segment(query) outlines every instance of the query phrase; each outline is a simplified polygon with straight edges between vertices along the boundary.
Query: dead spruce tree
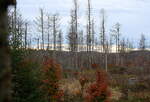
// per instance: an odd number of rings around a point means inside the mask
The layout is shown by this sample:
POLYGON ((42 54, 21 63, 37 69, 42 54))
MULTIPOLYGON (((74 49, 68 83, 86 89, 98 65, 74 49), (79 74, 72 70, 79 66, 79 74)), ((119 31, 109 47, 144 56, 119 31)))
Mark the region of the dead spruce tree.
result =
POLYGON ((120 23, 117 23, 113 26, 115 27, 111 30, 113 37, 114 35, 114 39, 116 44, 116 65, 119 65, 120 61, 120 39, 121 35, 120 30, 120 25, 121 27, 120 23))
POLYGON ((47 14, 47 24, 46 28, 48 29, 46 29, 47 35, 47 50, 51 49, 50 48, 50 33, 52 25, 51 24, 51 19, 50 14, 47 14))
POLYGON ((0 102, 11 102, 11 75, 10 58, 9 56, 10 52, 9 54, 8 38, 9 34, 8 36, 8 19, 7 15, 8 11, 8 6, 12 5, 16 5, 16 1, 14 0, 0 0, 0 102))
POLYGON ((92 57, 91 53, 92 49, 92 22, 91 11, 92 13, 91 6, 91 0, 88 0, 87 3, 87 19, 86 32, 86 50, 88 54, 87 59, 88 63, 87 67, 91 67, 90 66, 92 63, 92 57))
POLYGON ((36 17, 35 23, 37 27, 38 32, 42 35, 41 36, 42 40, 41 40, 42 42, 41 47, 43 51, 45 47, 44 48, 45 43, 44 40, 45 34, 45 30, 44 17, 44 11, 41 7, 40 10, 40 16, 36 17))
POLYGON ((28 30, 28 23, 25 23, 25 27, 24 36, 24 48, 27 49, 27 42, 28 30))
POLYGON ((60 26, 59 22, 60 22, 59 14, 55 13, 57 14, 53 14, 52 17, 52 27, 53 41, 53 49, 55 53, 57 47, 57 45, 56 47, 57 43, 57 39, 59 31, 59 26, 60 26))
POLYGON ((91 38, 92 42, 91 40, 92 44, 92 51, 94 51, 95 45, 95 32, 96 34, 95 29, 95 24, 94 19, 93 17, 92 24, 92 38, 91 36, 92 40, 91 38))
POLYGON ((139 49, 141 50, 145 50, 146 48, 146 39, 144 34, 141 34, 141 37, 139 43, 139 49))
POLYGON ((72 52, 70 53, 72 57, 71 61, 72 59, 72 64, 74 64, 74 68, 77 68, 78 67, 77 64, 78 63, 77 58, 77 51, 79 51, 79 45, 78 47, 79 41, 79 37, 78 33, 79 35, 78 30, 78 1, 77 0, 73 0, 73 9, 71 11, 71 15, 70 16, 71 20, 69 26, 68 38, 69 44, 69 50, 72 52))
POLYGON ((92 47, 92 31, 91 33, 92 29, 91 14, 91 0, 88 0, 88 11, 87 18, 88 16, 87 23, 87 52, 91 51, 92 47))
POLYGON ((103 61, 102 59, 103 65, 103 66, 106 70, 106 72, 108 68, 106 67, 108 67, 107 62, 108 57, 107 59, 108 55, 108 41, 106 37, 107 37, 106 34, 106 18, 105 11, 103 8, 101 11, 101 17, 102 17, 101 21, 101 25, 100 28, 101 26, 100 33, 100 38, 101 46, 101 50, 103 54, 102 56, 103 58, 102 57, 103 61))
POLYGON ((61 30, 59 30, 58 39, 57 43, 58 41, 58 50, 61 51, 62 51, 62 47, 63 39, 63 34, 61 30))
POLYGON ((69 49, 72 53, 74 50, 74 28, 73 21, 74 23, 73 19, 74 21, 73 15, 73 11, 71 9, 71 13, 70 16, 71 20, 69 24, 69 31, 67 36, 69 45, 69 49))
POLYGON ((81 30, 79 31, 78 42, 79 45, 78 46, 78 51, 84 51, 84 45, 83 47, 84 43, 84 39, 83 30, 81 30))
POLYGON ((74 0, 74 15, 75 29, 75 37, 76 43, 75 46, 76 44, 76 49, 74 50, 78 51, 78 4, 77 0, 74 0))
POLYGON ((77 0, 73 0, 73 3, 74 7, 71 11, 70 17, 71 19, 69 27, 69 31, 68 35, 69 45, 70 47, 69 48, 71 52, 77 52, 78 50, 78 19, 77 15, 78 17, 77 11, 78 13, 78 7, 77 0))
POLYGON ((105 10, 103 8, 101 11, 101 17, 102 17, 101 21, 101 25, 100 28, 101 26, 100 31, 100 39, 102 48, 102 52, 105 52, 106 40, 106 30, 105 25, 106 27, 105 20, 105 10))

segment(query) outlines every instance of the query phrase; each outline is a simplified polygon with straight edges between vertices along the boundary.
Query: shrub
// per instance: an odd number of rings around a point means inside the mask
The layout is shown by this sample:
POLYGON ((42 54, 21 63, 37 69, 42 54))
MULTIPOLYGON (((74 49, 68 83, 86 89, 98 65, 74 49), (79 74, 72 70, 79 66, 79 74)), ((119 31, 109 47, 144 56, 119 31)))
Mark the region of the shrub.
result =
POLYGON ((59 81, 61 77, 61 69, 60 65, 55 62, 54 60, 47 58, 45 58, 43 63, 42 70, 42 83, 41 88, 43 92, 44 94, 45 92, 45 97, 48 102, 60 102, 61 100, 62 95, 63 97, 63 93, 60 89, 59 91, 59 81))
POLYGON ((79 80, 81 87, 82 92, 85 85, 88 81, 88 78, 84 76, 81 76, 79 79, 79 80))
POLYGON ((101 70, 102 71, 98 70, 100 71, 97 71, 96 77, 96 81, 89 86, 87 90, 87 96, 85 98, 85 102, 108 102, 109 100, 110 92, 108 86, 108 81, 107 76, 105 72, 101 70))
POLYGON ((13 98, 13 102, 43 102, 42 98, 41 97, 41 93, 39 89, 39 87, 40 83, 39 83, 37 70, 38 64, 35 62, 31 60, 26 59, 25 60, 23 56, 24 52, 20 50, 13 51, 11 52, 12 54, 12 67, 13 65, 12 72, 13 72, 12 75, 13 75, 12 80, 12 86, 13 84, 12 89, 13 93, 12 94, 13 98))

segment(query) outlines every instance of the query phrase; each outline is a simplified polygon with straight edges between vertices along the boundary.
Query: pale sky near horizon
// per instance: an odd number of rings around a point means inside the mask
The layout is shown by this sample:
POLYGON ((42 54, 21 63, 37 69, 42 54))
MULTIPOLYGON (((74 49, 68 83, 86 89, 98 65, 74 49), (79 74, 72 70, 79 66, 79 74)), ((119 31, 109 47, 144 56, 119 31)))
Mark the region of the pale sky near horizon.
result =
MULTIPOLYGON (((121 27, 122 35, 126 37, 128 37, 132 40, 133 39, 139 39, 141 33, 143 33, 145 34, 147 39, 150 39, 150 20, 149 22, 150 16, 150 0, 91 0, 92 4, 92 14, 95 19, 97 30, 100 24, 100 11, 103 7, 105 9, 107 17, 107 30, 109 33, 109 29, 117 22, 121 23, 121 27)), ((52 14, 56 12, 60 13, 62 26, 65 30, 67 26, 69 21, 70 10, 72 9, 72 1, 74 0, 18 0, 18 7, 24 18, 29 20, 32 21, 39 15, 39 8, 44 8, 45 11, 50 13, 52 14)), ((80 25, 85 26, 86 24, 86 18, 87 0, 78 0, 79 6, 79 21, 80 25)))

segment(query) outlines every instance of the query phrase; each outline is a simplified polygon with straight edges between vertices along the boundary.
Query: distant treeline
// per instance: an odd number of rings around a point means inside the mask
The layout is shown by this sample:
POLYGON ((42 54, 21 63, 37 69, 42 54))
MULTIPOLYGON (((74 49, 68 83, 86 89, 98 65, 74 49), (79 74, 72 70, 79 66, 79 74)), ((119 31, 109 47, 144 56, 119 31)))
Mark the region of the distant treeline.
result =
MULTIPOLYGON (((49 57, 54 59, 61 64, 63 68, 75 69, 84 68, 91 68, 91 65, 94 64, 99 65, 99 67, 104 68, 105 68, 105 62, 104 58, 105 53, 93 52, 72 52, 56 51, 52 51, 38 50, 40 51, 35 50, 31 50, 29 55, 28 57, 34 58, 40 62, 44 57, 49 57)), ((150 64, 150 51, 130 51, 132 52, 124 53, 109 53, 107 59, 107 63, 108 69, 109 71, 109 68, 118 66, 122 67, 139 68, 149 68, 150 64)))

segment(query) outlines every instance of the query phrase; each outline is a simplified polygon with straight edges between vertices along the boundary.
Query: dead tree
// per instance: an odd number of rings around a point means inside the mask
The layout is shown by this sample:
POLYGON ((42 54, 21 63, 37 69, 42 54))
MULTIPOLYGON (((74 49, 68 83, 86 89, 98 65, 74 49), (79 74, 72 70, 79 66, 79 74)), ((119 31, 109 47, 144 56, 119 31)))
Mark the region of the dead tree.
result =
POLYGON ((92 41, 92 51, 94 51, 95 45, 95 27, 94 18, 92 21, 92 37, 91 35, 92 41))
POLYGON ((70 16, 71 20, 69 24, 69 31, 67 36, 69 45, 69 49, 72 53, 74 50, 74 28, 73 21, 74 23, 73 19, 74 21, 73 14, 73 10, 71 10, 71 12, 70 16))
POLYGON ((70 16, 71 18, 69 30, 68 37, 70 49, 71 52, 77 52, 78 50, 78 39, 79 41, 78 37, 79 39, 78 32, 78 5, 77 0, 73 0, 73 4, 74 6, 72 10, 71 11, 71 15, 70 16))
POLYGON ((74 15, 75 29, 75 54, 74 52, 75 61, 74 59, 75 64, 75 68, 79 67, 78 66, 78 60, 77 59, 78 55, 77 57, 78 45, 78 0, 74 0, 74 15))
POLYGON ((60 22, 59 14, 53 14, 52 19, 52 27, 53 41, 53 47, 54 53, 56 50, 56 48, 57 38, 59 30, 59 20, 60 22))
POLYGON ((76 42, 75 46, 76 46, 75 50, 78 51, 78 4, 77 0, 74 0, 74 16, 75 30, 75 39, 76 41, 75 44, 76 42))
POLYGON ((87 30, 87 51, 91 51, 92 47, 91 44, 92 46, 92 37, 91 30, 92 26, 91 28, 92 25, 91 20, 91 2, 92 1, 88 0, 88 17, 87 30))
POLYGON ((106 30, 105 25, 105 12, 103 8, 101 11, 102 20, 101 21, 101 28, 100 37, 102 49, 103 54, 105 52, 106 40, 106 33, 105 28, 106 30))
POLYGON ((127 52, 133 51, 131 50, 134 48, 133 43, 134 42, 132 42, 128 39, 126 40, 127 52))
POLYGON ((78 47, 79 45, 78 49, 79 47, 78 51, 84 51, 83 47, 84 49, 84 40, 83 31, 82 29, 79 33, 78 40, 78 45, 79 43, 78 47))
POLYGON ((106 70, 107 72, 107 66, 108 68, 107 63, 107 61, 108 57, 107 59, 108 51, 108 42, 106 38, 106 28, 105 17, 106 19, 105 11, 103 8, 101 11, 102 20, 101 21, 101 28, 100 32, 101 30, 100 35, 101 44, 102 50, 102 52, 103 56, 102 54, 103 59, 102 57, 103 61, 102 59, 103 63, 103 66, 106 70))
POLYGON ((146 48, 146 39, 144 34, 141 34, 141 36, 139 44, 139 49, 141 50, 145 50, 146 48))
POLYGON ((123 38, 120 43, 120 52, 121 56, 120 61, 121 66, 124 66, 124 59, 126 51, 127 46, 125 40, 125 38, 123 38))
POLYGON ((71 16, 70 14, 71 18, 69 30, 68 36, 69 44, 69 48, 71 52, 72 60, 71 58, 73 65, 74 63, 74 68, 77 68, 77 62, 78 64, 77 57, 77 52, 79 49, 79 45, 78 47, 79 42, 78 27, 78 0, 73 0, 73 9, 71 11, 71 16))
POLYGON ((111 53, 113 49, 112 48, 114 43, 113 42, 113 36, 110 32, 109 44, 109 53, 111 53))
POLYGON ((63 34, 61 30, 59 31, 58 40, 58 46, 59 44, 58 49, 60 51, 62 51, 62 47, 63 39, 63 34))
POLYGON ((24 40, 25 44, 24 42, 25 49, 27 49, 27 39, 28 29, 28 25, 29 24, 25 23, 25 33, 24 40))
POLYGON ((126 51, 126 46, 127 48, 126 44, 125 39, 124 37, 120 42, 120 53, 125 53, 126 51))
POLYGON ((77 46, 78 48, 77 43, 78 39, 76 31, 76 23, 74 10, 71 10, 71 16, 70 14, 71 18, 71 19, 69 27, 68 39, 69 43, 69 49, 71 53, 70 52, 72 59, 71 58, 72 61, 73 66, 74 64, 74 68, 77 68, 77 53, 78 49, 77 46))
POLYGON ((75 43, 74 39, 75 35, 75 32, 74 34, 75 30, 74 23, 74 19, 73 10, 71 10, 71 12, 70 16, 71 20, 69 24, 69 29, 67 37, 68 38, 69 48, 70 54, 71 58, 70 56, 71 60, 70 58, 71 62, 70 60, 72 67, 74 64, 74 58, 73 53, 75 49, 75 45, 74 47, 75 43))
POLYGON ((9 54, 10 55, 8 43, 8 23, 7 25, 8 18, 7 16, 8 6, 17 4, 15 0, 1 0, 0 3, 0 102, 11 102, 11 69, 10 62, 10 58, 9 54))
POLYGON ((114 37, 116 45, 116 65, 119 65, 120 61, 119 57, 120 59, 119 54, 120 56, 120 35, 121 37, 120 28, 120 23, 116 23, 114 26, 113 30, 112 28, 112 33, 114 37))
POLYGON ((40 47, 40 40, 41 39, 37 38, 37 48, 39 51, 40 47))
POLYGON ((44 49, 44 43, 45 45, 44 40, 44 13, 43 9, 40 9, 41 16, 40 20, 41 18, 41 28, 42 40, 42 49, 44 49))
POLYGON ((45 45, 44 38, 45 29, 44 26, 45 26, 44 21, 44 11, 41 7, 40 9, 40 16, 36 18, 35 25, 36 23, 38 32, 42 33, 41 34, 42 40, 41 48, 44 50, 45 47, 43 46, 45 45))
POLYGON ((50 31, 52 26, 50 20, 50 15, 48 13, 47 18, 47 50, 49 50, 50 44, 50 31))

